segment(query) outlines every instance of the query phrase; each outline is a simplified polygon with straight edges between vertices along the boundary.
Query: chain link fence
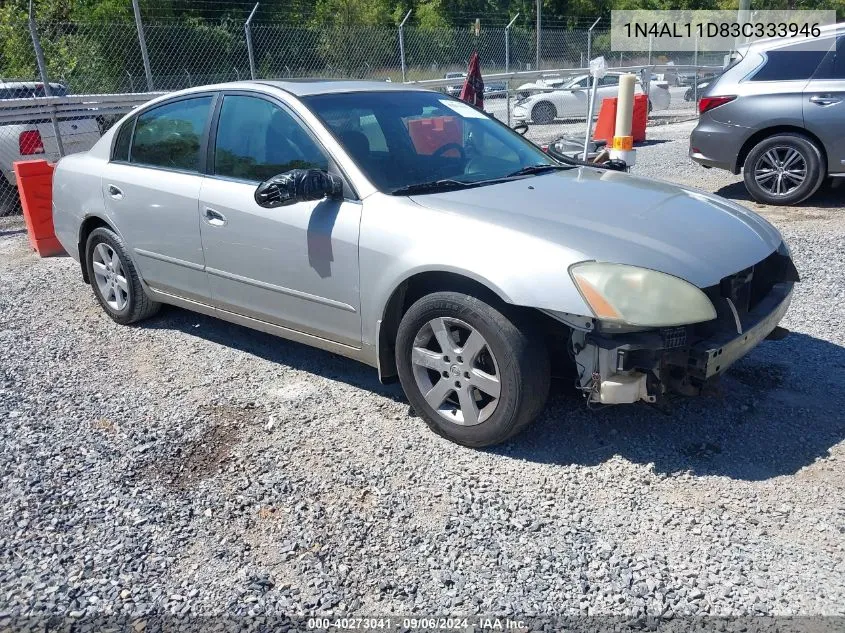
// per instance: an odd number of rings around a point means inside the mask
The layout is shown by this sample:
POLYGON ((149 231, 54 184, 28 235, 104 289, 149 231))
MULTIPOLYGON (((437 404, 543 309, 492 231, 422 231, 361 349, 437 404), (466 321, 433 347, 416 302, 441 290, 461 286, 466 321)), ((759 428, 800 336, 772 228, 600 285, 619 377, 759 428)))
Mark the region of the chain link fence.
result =
MULTIPOLYGON (((60 113, 55 121, 43 107, 31 111, 19 99, 46 98, 45 77, 53 95, 114 95, 176 90, 192 86, 254 78, 269 79, 308 77, 365 78, 386 81, 422 81, 454 77, 454 84, 435 87, 454 94, 473 51, 478 51, 484 75, 518 71, 533 71, 536 90, 521 89, 522 82, 487 80, 487 110, 508 124, 513 124, 519 103, 532 93, 553 92, 571 79, 595 57, 603 54, 611 67, 663 64, 723 64, 721 57, 657 53, 630 55, 610 52, 609 32, 544 28, 541 32, 539 57, 535 30, 518 27, 486 27, 475 33, 473 29, 443 28, 344 26, 313 28, 226 19, 105 23, 31 22, 19 15, 0 28, 0 215, 18 209, 12 166, 13 161, 43 158, 54 160, 64 154, 88 149, 116 118, 119 108, 106 116, 95 110, 60 113), (36 51, 38 45, 43 49, 43 67, 39 67, 36 51)), ((585 90, 569 89, 565 99, 583 102, 579 109, 564 108, 541 120, 528 116, 531 139, 542 143, 566 133, 583 134, 586 120, 585 90)), ((685 93, 703 74, 695 71, 661 72, 654 77, 665 87, 670 99, 654 105, 654 120, 694 115, 694 100, 684 100, 685 93)))

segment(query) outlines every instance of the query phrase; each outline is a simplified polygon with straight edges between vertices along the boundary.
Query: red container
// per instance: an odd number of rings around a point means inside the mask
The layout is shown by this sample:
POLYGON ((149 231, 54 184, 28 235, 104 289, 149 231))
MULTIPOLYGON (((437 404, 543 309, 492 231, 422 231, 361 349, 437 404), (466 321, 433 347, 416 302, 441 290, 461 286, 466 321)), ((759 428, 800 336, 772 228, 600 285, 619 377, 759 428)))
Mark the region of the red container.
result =
POLYGON ((54 165, 44 160, 34 161, 17 161, 13 163, 17 183, 30 242, 33 248, 41 257, 45 257, 64 254, 64 250, 55 235, 52 214, 52 180, 54 165))
MULTIPOLYGON (((445 145, 454 143, 463 146, 462 130, 461 123, 456 116, 438 116, 433 117, 408 120, 408 131, 417 153, 423 155, 430 155, 445 145)), ((451 155, 458 150, 448 150, 444 155, 451 155)))

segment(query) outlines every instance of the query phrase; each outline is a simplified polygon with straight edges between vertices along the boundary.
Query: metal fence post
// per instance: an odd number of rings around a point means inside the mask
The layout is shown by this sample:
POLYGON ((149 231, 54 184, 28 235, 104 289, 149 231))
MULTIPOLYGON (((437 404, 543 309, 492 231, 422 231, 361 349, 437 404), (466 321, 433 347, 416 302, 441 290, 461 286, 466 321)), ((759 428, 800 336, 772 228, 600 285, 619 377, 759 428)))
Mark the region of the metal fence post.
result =
POLYGON ((142 58, 147 84, 147 88, 150 92, 154 91, 154 87, 145 36, 138 0, 132 0, 134 14, 142 58))
POLYGON ((505 72, 509 72, 510 51, 509 48, 509 34, 510 30, 518 17, 519 17, 520 13, 518 12, 505 28, 505 72))
MULTIPOLYGON (((586 67, 589 67, 591 60, 591 45, 592 31, 601 19, 601 17, 597 18, 588 31, 587 50, 587 54, 586 67)), ((586 105, 587 109, 587 119, 588 131, 592 123, 592 115, 594 104, 593 105, 589 98, 586 105)), ((597 82, 597 79, 593 78, 593 83, 597 82)), ((586 146, 585 148, 585 161, 586 159, 586 146)))
POLYGON ((535 70, 541 70, 541 31, 542 21, 541 17, 542 5, 542 0, 537 0, 536 5, 536 64, 535 70))
POLYGON ((255 71, 255 67, 254 54, 251 33, 251 23, 260 3, 256 2, 244 25, 245 34, 250 70, 251 79, 255 80, 256 76, 255 71))
MULTIPOLYGON (((52 93, 43 53, 38 35, 34 16, 32 0, 29 0, 29 6, 28 25, 32 41, 40 76, 44 87, 45 96, 50 97, 52 93)), ((51 120, 55 135, 60 156, 64 156, 64 150, 60 130, 56 113, 55 104, 51 108, 51 120)))
POLYGON ((694 107, 697 111, 698 97, 698 86, 699 82, 698 75, 698 49, 699 43, 698 34, 696 34, 695 42, 694 55, 694 63, 695 69, 694 80, 693 78, 694 84, 693 89, 694 97, 693 101, 694 107))
POLYGON ((592 34, 593 30, 598 23, 601 19, 601 17, 598 17, 589 29, 588 31, 587 50, 587 63, 591 62, 591 44, 592 34))
POLYGON ((404 27, 411 14, 412 10, 409 10, 399 25, 399 38, 400 60, 402 79, 403 84, 406 80, 406 64, 404 44, 404 27))

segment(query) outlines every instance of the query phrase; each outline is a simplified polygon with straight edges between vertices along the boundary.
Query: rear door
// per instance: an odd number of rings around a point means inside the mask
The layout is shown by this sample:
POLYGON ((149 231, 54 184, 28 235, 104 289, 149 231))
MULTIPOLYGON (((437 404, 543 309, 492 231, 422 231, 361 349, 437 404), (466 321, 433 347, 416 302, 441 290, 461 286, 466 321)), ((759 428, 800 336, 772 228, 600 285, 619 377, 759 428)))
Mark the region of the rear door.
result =
POLYGON ((200 235, 198 202, 205 166, 209 121, 214 94, 192 94, 156 106, 125 122, 116 136, 112 157, 102 176, 102 191, 108 213, 127 244, 145 282, 154 289, 185 298, 207 302, 210 296, 200 235))
POLYGON ((845 173, 845 36, 840 36, 804 89, 803 108, 805 127, 823 141, 828 158, 828 172, 833 173, 845 173))

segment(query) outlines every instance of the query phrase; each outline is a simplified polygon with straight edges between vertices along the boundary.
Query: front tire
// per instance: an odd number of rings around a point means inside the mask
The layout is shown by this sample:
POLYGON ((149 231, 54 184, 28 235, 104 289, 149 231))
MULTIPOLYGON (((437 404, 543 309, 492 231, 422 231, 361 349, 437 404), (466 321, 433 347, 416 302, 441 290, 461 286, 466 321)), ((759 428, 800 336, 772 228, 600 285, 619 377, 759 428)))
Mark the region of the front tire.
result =
POLYGON ((547 102, 538 102, 532 109, 532 121, 536 124, 548 124, 553 122, 557 114, 555 106, 551 103, 547 102))
POLYGON ((100 227, 92 231, 86 243, 86 263, 89 279, 96 298, 104 310, 115 322, 126 325, 150 317, 159 311, 160 304, 150 299, 146 294, 134 265, 121 238, 110 229, 100 227))
POLYGON ((434 432, 456 443, 471 447, 483 447, 501 443, 523 430, 544 408, 549 392, 550 372, 548 355, 541 341, 520 327, 502 311, 472 296, 453 292, 437 292, 423 297, 414 303, 403 316, 397 333, 396 360, 400 381, 412 406, 434 432))
POLYGON ((753 147, 746 157, 743 168, 743 176, 746 187, 751 196, 759 202, 774 205, 793 205, 801 202, 815 193, 822 183, 826 175, 826 163, 818 147, 809 139, 803 135, 792 133, 783 133, 766 138, 753 147))

